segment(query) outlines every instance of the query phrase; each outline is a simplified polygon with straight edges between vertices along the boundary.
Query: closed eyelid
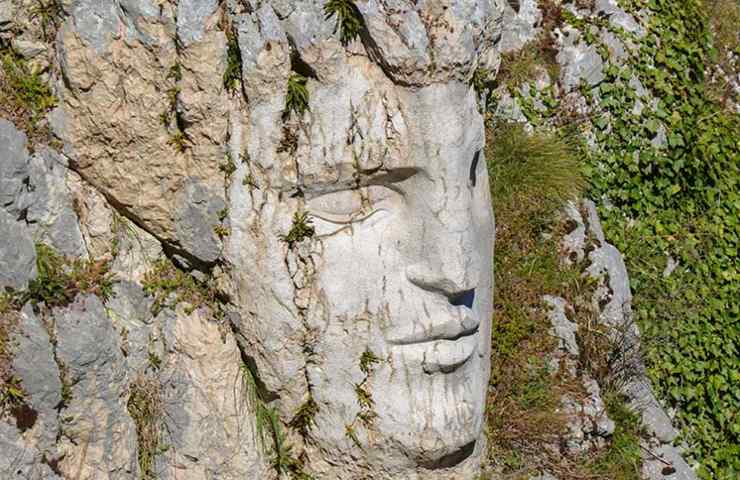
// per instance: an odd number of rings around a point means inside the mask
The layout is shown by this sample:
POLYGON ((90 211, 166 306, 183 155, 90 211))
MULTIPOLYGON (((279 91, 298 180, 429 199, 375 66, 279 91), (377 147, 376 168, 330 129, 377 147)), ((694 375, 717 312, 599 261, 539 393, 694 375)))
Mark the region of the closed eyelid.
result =
POLYGON ((338 192, 352 190, 363 187, 372 186, 382 186, 394 191, 399 194, 403 195, 403 190, 396 185, 401 183, 417 174, 423 170, 412 167, 401 167, 387 170, 378 169, 365 171, 361 172, 359 182, 354 178, 346 181, 320 185, 306 185, 302 190, 307 199, 313 199, 338 192))
POLYGON ((367 220, 369 218, 375 214, 387 210, 382 208, 375 209, 364 214, 357 213, 349 215, 330 215, 323 213, 312 212, 312 217, 331 223, 342 225, 346 225, 367 220))

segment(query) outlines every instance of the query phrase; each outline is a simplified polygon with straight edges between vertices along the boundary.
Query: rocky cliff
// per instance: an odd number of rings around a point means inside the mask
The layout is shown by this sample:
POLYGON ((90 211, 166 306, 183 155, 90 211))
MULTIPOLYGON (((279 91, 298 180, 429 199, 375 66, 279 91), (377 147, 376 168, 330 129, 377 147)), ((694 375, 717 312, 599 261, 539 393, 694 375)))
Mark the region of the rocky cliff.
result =
MULTIPOLYGON (((557 28, 534 2, 512 5, 490 0, 401 1, 297 0, 0 0, 0 101, 0 288, 0 477, 23 479, 341 479, 475 479, 485 466, 491 475, 504 474, 490 461, 486 425, 492 337, 494 224, 485 154, 485 122, 496 118, 523 122, 535 130, 552 97, 566 99, 581 114, 592 111, 586 89, 602 83, 608 70, 597 48, 573 29, 557 28), (505 76, 507 56, 533 41, 546 30, 557 75, 544 68, 526 72, 537 84, 506 89, 494 82, 503 55, 505 76)), ((585 265, 598 286, 593 297, 601 324, 616 329, 629 323, 631 294, 623 257, 605 239, 593 203, 565 207, 572 229, 563 240, 563 260, 585 265)), ((576 368, 580 354, 566 299, 548 295, 555 348, 550 359, 555 369, 571 369, 589 395, 562 400, 571 428, 563 438, 571 454, 603 448, 614 432, 596 381, 576 368)), ((655 396, 640 358, 623 391, 646 424, 644 473, 650 478, 696 478, 672 443, 677 435, 655 396)), ((617 60, 630 49, 610 31, 617 28, 641 39, 648 14, 638 19, 613 2, 576 3, 566 8, 574 18, 592 15, 607 19, 598 34, 617 60)), ((656 101, 637 80, 627 79, 646 109, 656 101)), ((664 127, 658 125, 651 140, 658 147, 669 141, 664 127)), ((640 343, 636 327, 624 349, 640 343)))

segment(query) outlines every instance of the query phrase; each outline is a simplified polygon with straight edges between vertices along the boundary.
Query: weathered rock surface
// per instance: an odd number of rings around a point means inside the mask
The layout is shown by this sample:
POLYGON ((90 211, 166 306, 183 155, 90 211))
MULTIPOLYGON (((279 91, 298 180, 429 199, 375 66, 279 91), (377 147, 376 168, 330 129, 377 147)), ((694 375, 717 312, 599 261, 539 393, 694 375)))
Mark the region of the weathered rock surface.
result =
POLYGON ((656 398, 646 374, 641 357, 639 331, 632 318, 631 307, 631 295, 627 271, 621 253, 605 240, 604 234, 594 203, 585 199, 578 208, 571 204, 564 212, 577 227, 561 243, 567 255, 576 258, 588 257, 589 265, 586 273, 598 282, 593 297, 593 303, 599 310, 598 323, 608 327, 607 334, 613 337, 613 343, 619 346, 619 351, 615 352, 615 357, 612 375, 621 387, 621 391, 628 399, 631 407, 640 414, 642 424, 649 434, 643 441, 643 475, 649 479, 694 479, 698 478, 692 469, 682 457, 680 449, 672 443, 678 437, 669 417, 656 398))
POLYGON ((56 343, 55 352, 57 360, 63 372, 63 382, 68 392, 64 405, 59 414, 61 418, 61 437, 56 444, 62 457, 59 466, 65 476, 89 479, 100 478, 123 479, 135 477, 138 472, 137 455, 136 428, 127 410, 128 388, 131 380, 126 370, 118 333, 114 329, 101 301, 95 296, 80 297, 68 307, 55 312, 54 320, 56 343))
POLYGON ((177 314, 169 312, 161 317, 161 337, 164 353, 163 365, 158 377, 162 379, 164 428, 167 433, 166 442, 171 451, 159 455, 157 462, 158 479, 200 479, 213 477, 234 480, 252 477, 267 478, 270 473, 258 447, 254 417, 250 413, 249 395, 241 365, 240 353, 233 335, 224 336, 222 329, 208 318, 210 312, 200 309, 187 315, 181 308, 177 314))
MULTIPOLYGON (((5 39, 12 23, 23 32, 11 43, 19 53, 46 69, 61 103, 47 119, 64 146, 61 152, 38 145, 30 155, 25 136, 7 121, 0 120, 0 234, 0 287, 24 288, 35 275, 34 242, 42 242, 73 258, 109 258, 117 280, 110 298, 81 294, 70 305, 53 309, 25 306, 14 339, 13 372, 21 382, 33 424, 0 413, 0 474, 16 469, 23 478, 135 479, 148 467, 159 478, 276 478, 307 473, 318 479, 475 479, 485 444, 483 418, 489 365, 493 227, 483 146, 483 122, 469 80, 478 66, 496 71, 499 52, 512 50, 536 37, 541 16, 534 2, 523 1, 517 12, 497 1, 357 1, 361 35, 343 44, 337 17, 326 14, 324 1, 64 1, 55 42, 15 11, 19 3, 0 0, 0 31, 5 39), (177 297, 186 280, 150 277, 152 268, 165 254, 210 289, 206 305, 177 297), (135 410, 144 385, 158 414, 143 419, 135 410), (287 108, 295 99, 305 78, 306 105, 287 108), (226 89, 223 73, 237 67, 235 88, 226 89), (256 398, 245 384, 247 374, 256 377, 256 398), (168 296, 165 308, 151 296, 164 290, 168 296), (154 431, 154 446, 143 436, 154 431)), ((629 324, 631 294, 622 256, 605 241, 592 203, 568 209, 576 226, 563 243, 571 261, 587 260, 600 285, 593 298, 601 324, 626 331, 632 348, 639 343, 638 331, 629 324)), ((543 110, 538 91, 574 93, 582 82, 595 87, 604 77, 602 58, 576 31, 557 32, 561 75, 557 83, 544 73, 519 93, 543 110)), ((644 446, 663 460, 645 457, 648 478, 695 478, 671 443, 676 434, 643 376, 624 386, 654 438, 644 446), (673 476, 657 476, 667 461, 677 469, 673 476)), ((563 399, 564 410, 574 419, 569 450, 579 452, 601 444, 614 430, 595 380, 582 377, 586 400, 563 399)), ((573 370, 579 351, 577 325, 569 320, 566 300, 549 296, 554 335, 559 339, 557 359, 573 370)), ((594 5, 612 24, 641 35, 639 23, 608 0, 594 5)), ((500 115, 526 119, 520 100, 510 96, 500 104, 500 115)), ((603 30, 598 32, 617 61, 630 49, 603 30)), ((654 100, 638 92, 645 109, 654 100)))
POLYGON ((6 210, 0 209, 0 233, 3 239, 3 243, 0 247, 0 288, 24 289, 29 281, 36 277, 36 255, 30 231, 24 222, 15 220, 6 210))
POLYGON ((22 310, 20 324, 12 339, 13 351, 12 367, 26 394, 26 399, 29 409, 26 413, 27 418, 18 419, 15 424, 24 423, 23 427, 25 440, 34 445, 41 452, 53 452, 59 432, 58 409, 62 401, 62 386, 58 367, 55 361, 53 349, 46 327, 33 311, 29 303, 22 310))
MULTIPOLYGON (((435 479, 474 478, 484 449, 483 414, 489 366, 492 219, 483 147, 483 122, 469 81, 477 67, 497 68, 503 6, 499 1, 355 2, 363 32, 343 45, 337 15, 327 15, 324 1, 228 2, 183 0, 177 2, 65 0, 53 43, 35 21, 13 20, 19 33, 11 45, 46 69, 60 101, 47 120, 63 145, 60 152, 37 145, 29 156, 24 136, 2 122, 1 231, 13 231, 28 254, 6 253, 22 262, 8 266, 8 282, 22 289, 33 276, 33 242, 43 242, 71 258, 108 258, 116 279, 112 296, 80 295, 67 307, 26 309, 17 340, 24 350, 13 365, 37 418, 33 428, 22 433, 4 419, 0 425, 7 452, 30 452, 25 464, 41 477, 137 479, 148 468, 159 478, 273 478, 310 473, 314 478, 435 479), (152 267, 165 254, 219 293, 204 306, 177 297, 182 286, 151 276, 152 267), (296 73, 306 77, 307 109, 287 110, 296 73), (141 418, 143 387, 159 409, 157 418, 141 418), (243 385, 246 369, 257 381, 259 407, 243 385), (227 68, 238 68, 241 80, 232 91, 223 82, 227 68), (271 413, 275 426, 256 425, 255 411, 271 413), (166 308, 151 296, 167 288, 166 308), (36 372, 29 369, 30 354, 44 364, 36 372), (266 445, 258 440, 258 431, 268 428, 266 445), (311 223, 299 225, 302 211, 311 223)), ((15 5, 0 1, 0 30, 15 5)))

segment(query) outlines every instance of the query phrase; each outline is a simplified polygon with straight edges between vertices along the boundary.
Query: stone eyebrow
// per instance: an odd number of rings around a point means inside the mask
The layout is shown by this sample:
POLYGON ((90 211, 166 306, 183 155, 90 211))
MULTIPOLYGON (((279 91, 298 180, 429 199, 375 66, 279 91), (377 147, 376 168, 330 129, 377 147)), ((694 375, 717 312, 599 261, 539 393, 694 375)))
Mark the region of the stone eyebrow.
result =
POLYGON ((353 169, 352 174, 341 176, 338 181, 324 182, 311 182, 310 180, 301 182, 299 190, 305 195, 315 197, 339 191, 349 190, 365 186, 378 185, 384 185, 395 190, 399 190, 394 185, 402 182, 410 178, 422 170, 414 167, 407 167, 389 168, 379 167, 381 168, 365 171, 353 169))

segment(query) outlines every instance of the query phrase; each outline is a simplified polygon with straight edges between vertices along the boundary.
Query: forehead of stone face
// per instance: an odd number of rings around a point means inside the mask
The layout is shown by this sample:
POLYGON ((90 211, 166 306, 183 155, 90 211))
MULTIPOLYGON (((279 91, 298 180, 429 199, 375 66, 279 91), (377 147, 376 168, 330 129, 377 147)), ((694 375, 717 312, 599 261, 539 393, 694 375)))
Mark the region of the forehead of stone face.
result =
POLYGON ((298 183, 303 190, 330 190, 344 188, 364 182, 396 181, 412 172, 439 168, 441 162, 462 162, 483 146, 483 129, 481 117, 477 112, 474 94, 468 85, 454 81, 417 88, 408 88, 395 85, 373 64, 358 58, 350 64, 337 83, 327 84, 314 83, 308 85, 311 89, 309 123, 297 126, 298 146, 295 155, 298 183))

